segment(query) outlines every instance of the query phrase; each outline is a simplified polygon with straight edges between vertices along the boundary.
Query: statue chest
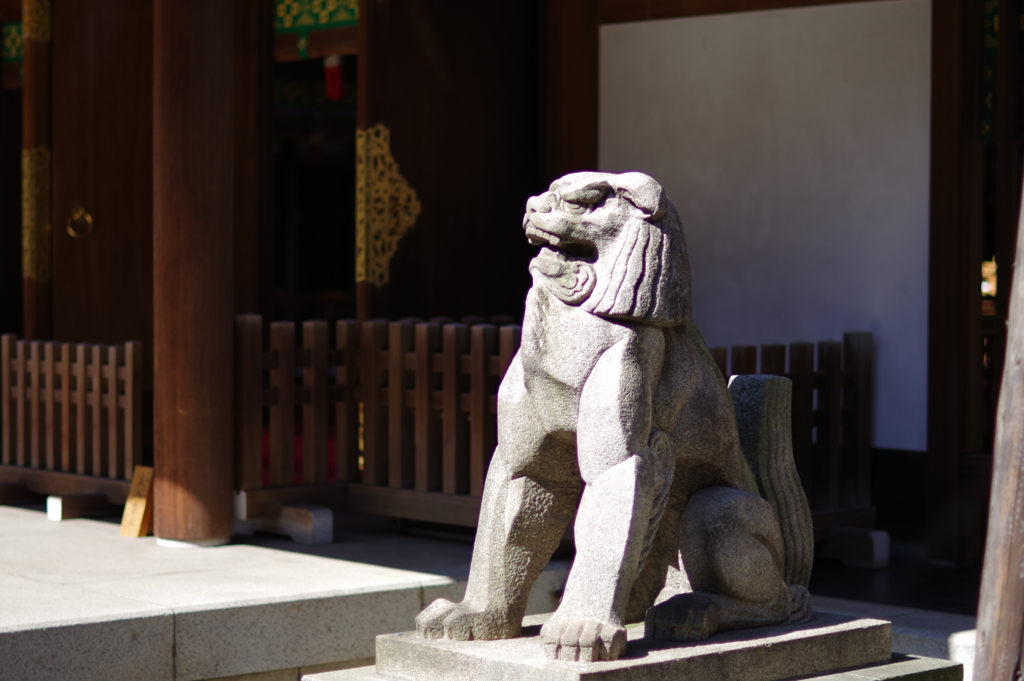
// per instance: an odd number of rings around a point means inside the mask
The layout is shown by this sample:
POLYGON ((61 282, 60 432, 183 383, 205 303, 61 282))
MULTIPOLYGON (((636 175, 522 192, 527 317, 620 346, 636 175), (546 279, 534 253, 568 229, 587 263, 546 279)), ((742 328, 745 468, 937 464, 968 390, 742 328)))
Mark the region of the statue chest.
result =
POLYGON ((562 302, 541 287, 534 286, 528 295, 520 354, 522 360, 526 387, 531 392, 546 392, 552 389, 579 392, 602 353, 621 337, 622 333, 616 333, 618 325, 562 302))

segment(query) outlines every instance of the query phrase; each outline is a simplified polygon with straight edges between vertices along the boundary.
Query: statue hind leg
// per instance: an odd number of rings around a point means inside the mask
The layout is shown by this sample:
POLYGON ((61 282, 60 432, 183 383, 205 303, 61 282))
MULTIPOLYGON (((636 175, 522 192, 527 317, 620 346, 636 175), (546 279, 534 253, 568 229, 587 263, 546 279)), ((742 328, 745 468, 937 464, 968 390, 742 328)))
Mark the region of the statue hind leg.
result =
POLYGON ((579 481, 552 481, 529 476, 513 477, 500 459, 500 446, 490 464, 485 486, 467 590, 464 600, 458 604, 440 598, 416 616, 417 633, 423 638, 445 638, 453 640, 489 640, 515 637, 519 634, 530 590, 554 551, 572 517, 580 487, 579 481))
POLYGON ((782 535, 774 512, 768 502, 754 494, 726 487, 709 487, 692 494, 681 519, 680 538, 684 566, 693 591, 677 595, 649 609, 645 621, 646 636, 659 640, 690 641, 703 640, 720 631, 807 621, 811 615, 810 595, 803 586, 787 585, 783 576, 784 564, 782 535))

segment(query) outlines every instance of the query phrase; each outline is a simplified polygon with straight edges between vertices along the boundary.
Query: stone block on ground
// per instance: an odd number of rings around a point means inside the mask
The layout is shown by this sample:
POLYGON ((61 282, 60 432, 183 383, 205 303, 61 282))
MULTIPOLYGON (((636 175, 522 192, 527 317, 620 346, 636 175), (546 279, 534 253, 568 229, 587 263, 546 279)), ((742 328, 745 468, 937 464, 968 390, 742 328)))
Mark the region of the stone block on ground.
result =
POLYGON ((836 527, 829 531, 821 549, 821 555, 840 560, 847 566, 876 569, 888 567, 890 560, 890 536, 884 531, 853 527, 836 527))
POLYGON ((256 532, 265 532, 289 537, 293 541, 300 544, 312 545, 331 544, 334 538, 334 528, 333 511, 327 507, 299 504, 294 504, 281 507, 279 512, 275 517, 248 519, 235 519, 233 534, 241 536, 251 536, 256 532))
MULTIPOLYGON (((380 677, 416 681, 463 681, 479 679, 539 681, 627 680, 638 681, 683 678, 705 681, 773 681, 890 661, 890 626, 888 622, 820 614, 809 624, 778 626, 719 634, 707 642, 679 645, 643 639, 643 625, 629 627, 629 646, 625 656, 618 660, 586 663, 546 659, 537 621, 528 617, 522 637, 507 640, 455 642, 441 639, 420 639, 413 633, 381 635, 377 639, 377 672, 380 677)), ((326 681, 330 676, 310 676, 326 681)))
MULTIPOLYGON (((958 663, 937 659, 898 655, 893 655, 892 659, 886 662, 828 674, 806 676, 785 681, 960 681, 962 677, 962 665, 958 663)), ((388 677, 378 676, 373 665, 338 671, 302 675, 301 681, 389 681, 388 677)))
POLYGON ((959 663, 941 659, 894 654, 890 662, 861 668, 812 677, 806 681, 852 681, 961 681, 963 677, 963 666, 959 663))

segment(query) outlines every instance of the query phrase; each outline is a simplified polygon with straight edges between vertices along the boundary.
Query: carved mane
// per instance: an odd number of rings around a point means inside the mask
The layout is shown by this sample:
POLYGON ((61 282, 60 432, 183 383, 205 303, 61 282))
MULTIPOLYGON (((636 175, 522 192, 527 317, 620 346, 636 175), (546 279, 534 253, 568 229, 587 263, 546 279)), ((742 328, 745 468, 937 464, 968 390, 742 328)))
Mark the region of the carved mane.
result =
POLYGON ((629 202, 636 210, 623 226, 613 252, 598 253, 596 287, 582 307, 593 314, 619 319, 629 319, 662 326, 674 326, 688 322, 691 314, 691 293, 688 257, 681 221, 677 211, 658 183, 642 172, 608 176, 608 181, 618 198, 629 202))

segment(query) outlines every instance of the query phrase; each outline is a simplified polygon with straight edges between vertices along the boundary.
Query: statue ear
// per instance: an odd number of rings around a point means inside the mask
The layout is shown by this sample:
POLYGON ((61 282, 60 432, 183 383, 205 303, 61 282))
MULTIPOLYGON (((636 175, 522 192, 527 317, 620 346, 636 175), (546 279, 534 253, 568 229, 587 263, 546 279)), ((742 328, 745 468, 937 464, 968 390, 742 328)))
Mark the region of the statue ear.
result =
POLYGON ((631 172, 612 176, 611 182, 618 196, 628 201, 644 213, 649 221, 658 222, 667 212, 667 199, 661 186, 652 178, 645 174, 637 172, 631 172))

